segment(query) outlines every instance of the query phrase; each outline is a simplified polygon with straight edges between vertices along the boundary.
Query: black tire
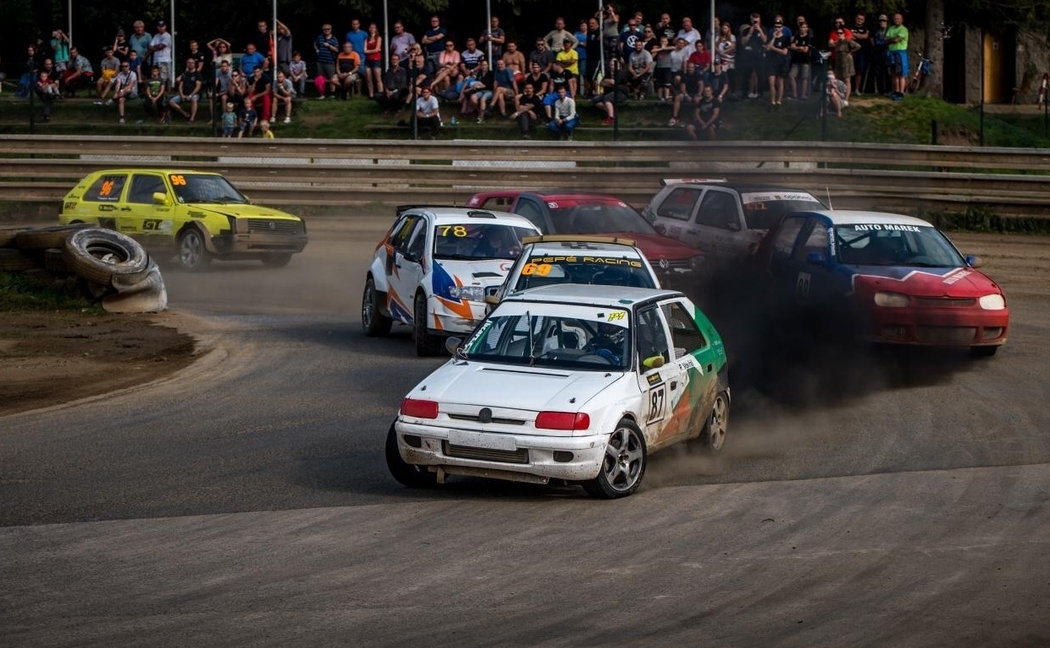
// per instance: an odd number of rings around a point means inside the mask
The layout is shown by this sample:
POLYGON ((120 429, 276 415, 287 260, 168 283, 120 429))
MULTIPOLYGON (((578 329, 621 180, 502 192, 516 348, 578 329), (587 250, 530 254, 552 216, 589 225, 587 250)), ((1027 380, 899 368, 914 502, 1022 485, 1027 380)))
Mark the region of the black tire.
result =
POLYGON ((720 390, 716 396, 712 405, 712 409, 700 438, 705 450, 716 453, 723 448, 728 426, 728 422, 731 402, 728 391, 720 390))
POLYGON ((71 272, 64 260, 64 253, 62 249, 52 248, 44 251, 43 255, 44 267, 47 271, 57 275, 65 275, 71 272))
POLYGON ((118 276, 126 283, 134 283, 144 278, 149 273, 149 256, 138 243, 129 237, 113 230, 91 228, 77 231, 70 235, 63 246, 63 259, 67 268, 75 274, 91 283, 107 286, 112 285, 113 277, 118 276))
POLYGON ((411 488, 427 488, 435 486, 437 482, 436 473, 431 472, 425 467, 406 463, 400 454, 394 424, 390 425, 385 445, 385 454, 387 466, 394 479, 404 486, 411 488))
POLYGON ((279 254, 268 255, 262 258, 263 265, 270 268, 282 268, 288 265, 292 258, 292 253, 283 253, 279 254))
POLYGON ((430 333, 427 327, 426 296, 421 292, 416 295, 414 304, 413 331, 417 356, 424 357, 437 355, 442 348, 441 340, 430 333))
POLYGON ((362 325, 365 335, 371 337, 378 337, 385 336, 390 332, 392 325, 392 319, 383 315, 380 310, 373 277, 368 276, 362 297, 362 310, 361 315, 362 325))
POLYGON ((181 233, 177 240, 177 257, 179 265, 182 269, 192 272, 202 271, 208 268, 213 257, 207 248, 205 239, 201 232, 194 227, 190 227, 181 233))
POLYGON ((31 256, 23 251, 11 248, 0 248, 0 271, 7 272, 20 272, 38 267, 37 261, 31 256))
POLYGON ((970 347, 970 353, 973 358, 985 358, 994 356, 1000 348, 1000 345, 984 345, 980 346, 976 346, 970 347))
POLYGON ((88 224, 72 224, 24 230, 15 234, 15 246, 19 249, 29 251, 41 251, 51 248, 62 248, 69 236, 75 232, 90 228, 88 224))
POLYGON ((643 433, 632 420, 623 417, 618 423, 610 438, 605 450, 605 455, 598 476, 594 479, 583 483, 585 490, 592 496, 605 499, 616 499, 631 495, 638 489, 644 477, 647 463, 647 450, 643 433))

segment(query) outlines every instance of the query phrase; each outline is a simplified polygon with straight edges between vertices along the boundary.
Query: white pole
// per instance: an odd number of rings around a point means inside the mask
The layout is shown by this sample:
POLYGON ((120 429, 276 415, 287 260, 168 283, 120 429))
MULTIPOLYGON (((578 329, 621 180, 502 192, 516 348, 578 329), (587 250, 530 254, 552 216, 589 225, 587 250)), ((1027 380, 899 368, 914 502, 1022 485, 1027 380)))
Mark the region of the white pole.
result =
POLYGON ((388 11, 387 0, 383 0, 383 52, 384 70, 390 66, 389 61, 390 43, 389 32, 388 11))
POLYGON ((598 63, 598 70, 601 75, 604 76, 604 67, 605 63, 604 44, 605 40, 604 31, 604 14, 602 13, 603 5, 606 0, 599 0, 598 5, 599 38, 599 45, 600 59, 598 63))
POLYGON ((169 77, 170 87, 175 88, 176 66, 177 61, 175 41, 176 37, 175 22, 175 0, 170 0, 170 11, 171 15, 169 31, 171 38, 171 68, 169 77))
POLYGON ((715 46, 718 35, 715 32, 715 23, 716 13, 715 0, 710 0, 710 14, 711 36, 711 40, 709 49, 712 59, 712 71, 713 69, 713 63, 716 55, 715 46))
POLYGON ((487 49, 487 56, 490 70, 495 70, 493 59, 493 51, 491 39, 491 20, 492 16, 491 11, 491 0, 486 0, 487 14, 487 19, 486 28, 488 36, 486 39, 487 49))
POLYGON ((67 36, 69 40, 69 46, 72 46, 73 32, 73 5, 72 0, 69 0, 68 5, 68 17, 67 36))

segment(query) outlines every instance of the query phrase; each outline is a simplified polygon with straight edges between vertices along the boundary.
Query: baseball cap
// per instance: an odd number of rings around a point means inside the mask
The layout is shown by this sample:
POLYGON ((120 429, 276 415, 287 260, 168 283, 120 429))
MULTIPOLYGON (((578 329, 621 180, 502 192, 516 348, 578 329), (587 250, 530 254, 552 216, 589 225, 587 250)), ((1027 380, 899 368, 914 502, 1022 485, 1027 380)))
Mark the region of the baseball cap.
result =
POLYGON ((888 21, 888 19, 887 15, 883 14, 878 15, 878 19, 879 21, 886 20, 888 21))
POLYGON ((166 26, 166 22, 163 20, 159 20, 156 24, 158 27, 165 26, 166 26))

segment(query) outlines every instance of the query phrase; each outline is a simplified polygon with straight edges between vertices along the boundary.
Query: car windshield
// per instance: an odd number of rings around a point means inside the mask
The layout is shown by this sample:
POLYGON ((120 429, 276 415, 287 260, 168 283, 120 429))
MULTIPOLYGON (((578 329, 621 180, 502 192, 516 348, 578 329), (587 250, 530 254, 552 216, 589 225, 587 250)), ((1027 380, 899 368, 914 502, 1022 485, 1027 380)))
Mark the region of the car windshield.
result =
POLYGON ((191 203, 248 204, 248 199, 239 192, 224 178, 220 176, 203 174, 170 174, 169 179, 174 190, 176 198, 179 203, 191 203))
POLYGON ((623 203, 590 204, 567 207, 551 207, 550 212, 553 225, 553 233, 566 234, 596 234, 628 232, 632 233, 657 234, 653 225, 631 207, 623 203))
POLYGON ((458 260, 510 259, 516 259, 521 251, 521 238, 536 235, 536 231, 526 227, 494 222, 469 222, 467 223, 445 223, 434 226, 434 244, 433 255, 435 259, 458 260))
POLYGON ((776 226, 785 214, 797 211, 817 210, 826 208, 821 202, 811 195, 805 192, 749 192, 740 194, 744 209, 747 228, 753 230, 769 230, 776 226))
POLYGON ((945 236, 932 226, 899 225, 893 224, 851 224, 835 226, 836 255, 841 263, 851 265, 903 266, 924 267, 962 267, 966 262, 945 236))
POLYGON ((647 267, 640 258, 598 253, 557 255, 543 254, 532 254, 523 264, 519 275, 511 287, 512 291, 533 288, 545 285, 567 283, 658 288, 647 267))
POLYGON ((630 314, 624 309, 546 303, 502 302, 462 347, 468 360, 506 364, 555 367, 574 370, 607 371, 611 368, 626 370, 630 365, 630 314))

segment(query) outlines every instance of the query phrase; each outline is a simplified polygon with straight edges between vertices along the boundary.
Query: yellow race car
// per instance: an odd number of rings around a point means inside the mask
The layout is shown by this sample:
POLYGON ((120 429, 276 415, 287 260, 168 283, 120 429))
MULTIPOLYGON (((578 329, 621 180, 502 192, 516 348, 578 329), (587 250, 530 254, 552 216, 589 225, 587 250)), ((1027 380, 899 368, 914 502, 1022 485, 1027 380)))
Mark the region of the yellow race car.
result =
POLYGON ((116 230, 135 238, 145 247, 160 254, 176 253, 180 266, 193 271, 205 269, 213 258, 224 260, 256 259, 271 267, 282 267, 290 261, 293 254, 303 251, 308 239, 305 223, 302 218, 277 210, 252 204, 220 174, 207 172, 153 169, 113 169, 93 172, 80 181, 64 198, 59 219, 62 224, 85 223, 116 230))

